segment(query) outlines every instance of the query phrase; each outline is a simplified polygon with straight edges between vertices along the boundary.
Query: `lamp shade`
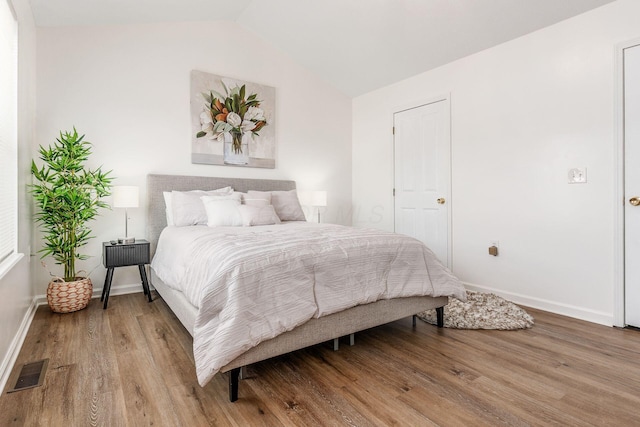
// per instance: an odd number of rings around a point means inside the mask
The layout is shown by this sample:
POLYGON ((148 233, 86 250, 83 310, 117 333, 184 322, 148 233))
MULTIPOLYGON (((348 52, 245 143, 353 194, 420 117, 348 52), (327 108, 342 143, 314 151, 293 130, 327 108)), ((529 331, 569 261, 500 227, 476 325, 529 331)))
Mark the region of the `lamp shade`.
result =
POLYGON ((311 194, 311 201, 310 205, 312 206, 323 207, 327 206, 327 192, 325 191, 312 191, 311 194))
POLYGON ((299 202, 304 206, 321 207, 327 206, 327 192, 318 190, 303 190, 298 192, 299 202))
POLYGON ((133 208, 139 206, 139 187, 135 186, 113 186, 113 207, 120 208, 133 208))

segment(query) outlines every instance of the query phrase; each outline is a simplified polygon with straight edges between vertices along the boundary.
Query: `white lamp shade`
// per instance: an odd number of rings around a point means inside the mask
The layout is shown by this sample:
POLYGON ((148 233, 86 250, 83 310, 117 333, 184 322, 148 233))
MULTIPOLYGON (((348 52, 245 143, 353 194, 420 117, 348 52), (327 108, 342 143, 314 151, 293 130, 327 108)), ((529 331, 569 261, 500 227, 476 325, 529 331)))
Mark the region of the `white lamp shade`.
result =
POLYGON ((300 202, 302 206, 318 207, 322 207, 327 206, 327 191, 311 190, 299 190, 298 193, 298 197, 300 202))
POLYGON ((327 192, 325 191, 312 191, 311 194, 311 201, 310 205, 312 206, 323 207, 327 206, 327 192))
POLYGON ((120 208, 133 208, 139 206, 139 187, 135 186, 113 186, 113 207, 120 208))

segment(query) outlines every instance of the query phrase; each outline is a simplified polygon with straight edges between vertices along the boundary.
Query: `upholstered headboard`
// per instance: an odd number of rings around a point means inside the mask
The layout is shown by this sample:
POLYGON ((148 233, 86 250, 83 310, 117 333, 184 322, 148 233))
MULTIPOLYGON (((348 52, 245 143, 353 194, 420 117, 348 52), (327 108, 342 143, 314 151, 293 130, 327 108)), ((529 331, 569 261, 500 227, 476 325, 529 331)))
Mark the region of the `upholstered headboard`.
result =
POLYGON ((147 178, 147 193, 148 203, 147 226, 147 237, 151 244, 151 255, 153 256, 160 233, 167 225, 166 220, 165 205, 163 191, 212 190, 228 186, 232 187, 235 191, 246 192, 250 190, 265 191, 291 190, 296 188, 295 181, 283 180, 272 180, 192 176, 149 174, 147 178))

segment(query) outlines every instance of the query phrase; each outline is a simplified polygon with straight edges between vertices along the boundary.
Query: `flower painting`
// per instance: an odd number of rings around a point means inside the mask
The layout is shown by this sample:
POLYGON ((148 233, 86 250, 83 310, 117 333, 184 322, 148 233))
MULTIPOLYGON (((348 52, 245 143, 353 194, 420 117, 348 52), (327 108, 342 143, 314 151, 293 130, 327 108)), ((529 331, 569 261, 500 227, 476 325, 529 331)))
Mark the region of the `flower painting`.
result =
POLYGON ((275 168, 275 88, 193 70, 191 74, 192 163, 222 165, 230 165, 250 167, 275 168))

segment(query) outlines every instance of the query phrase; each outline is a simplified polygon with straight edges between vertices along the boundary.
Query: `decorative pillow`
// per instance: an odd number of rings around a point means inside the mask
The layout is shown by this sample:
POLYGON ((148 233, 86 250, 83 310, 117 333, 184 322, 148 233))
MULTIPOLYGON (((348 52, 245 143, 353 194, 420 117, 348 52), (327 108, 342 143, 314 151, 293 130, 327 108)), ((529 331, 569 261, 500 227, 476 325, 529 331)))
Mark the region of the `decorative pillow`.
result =
POLYGON ((167 218, 167 225, 184 226, 202 225, 207 223, 207 215, 200 197, 205 196, 221 196, 233 194, 231 187, 226 187, 216 190, 208 191, 196 190, 184 192, 182 191, 171 191, 169 204, 165 196, 165 203, 168 209, 171 206, 172 218, 167 218), (170 223, 169 219, 173 220, 170 223))
POLYGON ((238 208, 242 218, 242 222, 244 226, 254 226, 265 225, 280 224, 281 222, 272 205, 261 206, 241 205, 238 208))
POLYGON ((239 206, 241 206, 239 197, 232 195, 226 196, 203 196, 201 199, 205 209, 207 217, 207 224, 209 227, 228 226, 239 226, 243 225, 243 219, 240 213, 239 206))
POLYGON ((271 191, 271 202, 279 218, 283 221, 306 221, 306 219, 297 196, 296 190, 292 190, 288 191, 271 191))
POLYGON ((262 207, 267 206, 272 204, 272 196, 271 192, 255 191, 248 191, 246 196, 244 198, 244 203, 245 205, 262 207))

